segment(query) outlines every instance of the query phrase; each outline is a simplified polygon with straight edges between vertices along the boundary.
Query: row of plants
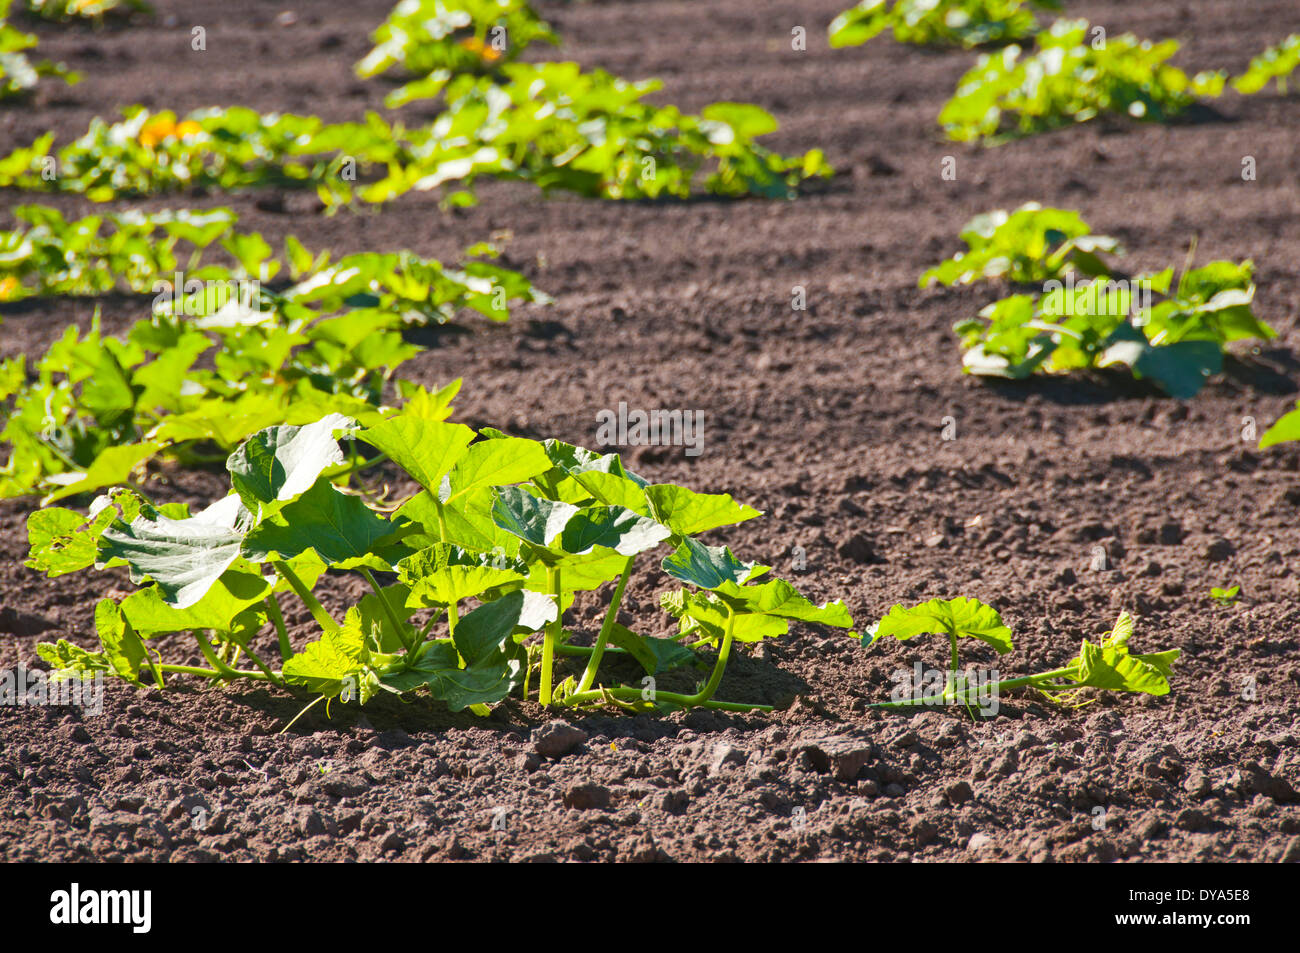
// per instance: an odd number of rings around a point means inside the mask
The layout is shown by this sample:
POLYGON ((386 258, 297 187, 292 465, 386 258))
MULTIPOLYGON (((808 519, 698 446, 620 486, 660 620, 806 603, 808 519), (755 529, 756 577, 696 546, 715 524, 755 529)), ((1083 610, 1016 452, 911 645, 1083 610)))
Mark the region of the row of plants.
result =
POLYGON ((61 63, 54 63, 47 59, 33 62, 27 53, 38 45, 37 37, 18 28, 10 21, 12 0, 0 0, 0 102, 28 98, 43 77, 53 77, 70 84, 78 83, 81 77, 61 63))
MULTIPOLYGON (((898 42, 971 48, 992 46, 959 81, 955 94, 940 111, 939 122, 951 140, 997 143, 1110 115, 1161 123, 1184 113, 1201 99, 1221 96, 1229 79, 1224 70, 1204 71, 1191 76, 1170 62, 1181 46, 1175 39, 1153 42, 1129 33, 1113 35, 1083 19, 1058 19, 1040 30, 1032 8, 1058 10, 1060 5, 1052 0, 864 0, 831 23, 830 44, 834 47, 859 45, 890 29, 898 42)), ((1255 94, 1272 82, 1285 94, 1287 77, 1300 65, 1300 34, 1291 36, 1252 59, 1246 71, 1230 81, 1240 94, 1255 94)))
POLYGON ((833 49, 861 45, 889 30, 896 42, 935 46, 956 46, 968 49, 1009 44, 1032 36, 1039 26, 1033 10, 1060 10, 1059 0, 862 0, 858 4, 838 15, 829 26, 829 41, 833 49))
POLYGON ((290 235, 281 261, 260 234, 236 230, 237 219, 229 210, 93 216, 70 222, 54 209, 27 206, 16 211, 30 226, 0 236, 0 299, 42 294, 101 295, 113 290, 154 294, 151 311, 120 338, 101 334, 97 317, 85 335, 72 327, 30 366, 26 354, 0 362, 0 441, 11 448, 0 472, 0 498, 42 492, 49 501, 124 482, 156 456, 182 464, 221 459, 251 434, 273 424, 310 422, 329 412, 344 412, 367 424, 390 414, 389 395, 443 415, 454 389, 433 394, 393 376, 396 368, 420 350, 403 332, 409 327, 444 322, 466 311, 504 322, 513 303, 549 301, 522 275, 491 260, 496 248, 476 245, 465 254, 480 257, 456 268, 410 253, 313 254, 290 235), (214 263, 204 252, 220 246, 235 264, 214 263))
MULTIPOLYGON (((30 566, 53 576, 123 565, 139 589, 122 599, 103 598, 94 612, 100 651, 89 651, 63 640, 38 647, 59 678, 101 673, 161 689, 171 676, 193 676, 216 684, 247 680, 306 690, 320 700, 366 703, 381 693, 427 696, 456 712, 468 708, 481 715, 513 694, 555 708, 605 707, 632 712, 702 707, 731 711, 771 710, 767 705, 721 701, 716 696, 734 647, 786 634, 792 621, 849 630, 853 621, 842 601, 815 605, 764 566, 738 559, 729 548, 702 543, 701 535, 762 515, 725 494, 702 494, 675 484, 653 483, 625 468, 617 454, 600 454, 556 440, 534 441, 407 412, 366 426, 336 413, 308 425, 271 427, 251 436, 226 461, 232 492, 194 515, 184 504, 151 505, 140 492, 119 488, 95 500, 87 512, 48 506, 29 517, 30 566), (663 594, 659 605, 678 621, 676 636, 646 637, 617 621, 630 577, 662 546, 671 550, 657 565, 678 587, 663 594), (339 439, 390 460, 420 487, 399 505, 379 506, 336 485, 332 474, 348 460, 339 439), (362 575, 371 590, 339 618, 326 610, 312 590, 329 570, 362 575), (583 645, 564 620, 578 596, 614 584, 599 630, 583 645), (319 630, 315 639, 295 650, 280 601, 292 595, 302 602, 319 630), (164 659, 153 639, 171 633, 191 634, 204 664, 164 659), (646 674, 638 686, 607 681, 601 663, 612 657, 639 665, 646 674), (278 658, 261 655, 253 644, 264 630, 275 633, 278 658), (693 689, 661 691, 656 680, 676 672, 693 689), (565 658, 575 659, 577 671, 557 680, 565 658)), ((995 691, 1031 688, 1072 703, 1084 688, 1164 694, 1177 651, 1130 655, 1131 618, 1123 616, 1097 644, 1084 640, 1079 657, 1050 672, 998 682, 995 691)), ((960 673, 958 640, 975 637, 1003 653, 1012 651, 1011 633, 991 606, 960 598, 894 608, 863 637, 865 645, 887 636, 905 640, 928 632, 949 636, 952 674, 942 695, 921 695, 884 705, 976 703, 983 697, 960 673)))
POLYGON ((758 145, 755 140, 778 129, 776 120, 759 106, 716 102, 695 115, 644 101, 663 86, 658 80, 634 82, 571 62, 521 63, 514 59, 534 41, 557 42, 553 31, 521 0, 403 0, 375 34, 377 46, 356 68, 363 77, 395 72, 412 79, 385 98, 391 110, 416 101, 438 112, 432 124, 410 128, 371 112, 363 123, 329 123, 316 116, 259 113, 242 107, 200 109, 183 116, 131 105, 117 122, 95 118, 85 134, 55 151, 52 133, 0 159, 0 187, 80 193, 97 202, 192 190, 231 190, 258 186, 313 187, 331 210, 354 200, 382 204, 410 191, 441 190, 448 205, 472 204, 474 183, 483 177, 529 181, 542 189, 608 199, 686 198, 700 190, 723 196, 793 197, 803 181, 830 176, 831 170, 819 149, 788 158, 758 145))
POLYGON ((1017 379, 1040 373, 1052 374, 1115 366, 1126 366, 1136 378, 1146 379, 1180 400, 1194 396, 1210 376, 1221 371, 1226 345, 1239 340, 1272 339, 1277 333, 1253 313, 1253 262, 1218 260, 1193 269, 1190 258, 1175 281, 1175 268, 1130 275, 1114 270, 1105 257, 1123 252, 1117 239, 1094 234, 1077 212, 1028 204, 1011 212, 1001 210, 974 217, 960 234, 968 249, 924 272, 919 284, 967 284, 992 278, 1022 285, 1039 285, 1044 290, 1015 293, 986 305, 975 318, 962 319, 953 326, 964 347, 963 366, 967 373, 1017 379))
POLYGON ((98 671, 162 687, 168 674, 189 674, 215 681, 254 679, 365 703, 380 691, 403 695, 420 690, 456 711, 470 707, 481 713, 516 691, 528 698, 534 683, 541 705, 575 708, 610 705, 631 710, 701 706, 737 711, 766 707, 719 701, 714 697, 734 645, 779 636, 793 620, 846 628, 853 624, 842 602, 815 606, 764 567, 698 540, 701 534, 760 515, 726 495, 701 494, 673 484, 652 484, 625 468, 616 454, 599 454, 554 440, 538 442, 404 412, 365 427, 337 413, 303 427, 281 426, 258 432, 228 457, 232 493, 193 516, 183 506, 152 507, 137 493, 121 489, 96 501, 87 515, 55 506, 36 512, 30 519, 31 565, 52 575, 124 565, 141 589, 120 602, 101 600, 95 613, 102 651, 89 653, 64 641, 40 646, 41 655, 63 675, 98 671), (623 593, 634 570, 663 544, 672 550, 658 565, 683 587, 664 596, 663 606, 680 624, 675 639, 645 637, 616 622, 623 593), (347 459, 336 437, 381 453, 421 487, 400 506, 379 507, 334 485, 329 474, 347 459), (628 655, 652 677, 700 663, 697 652, 707 646, 718 651, 706 682, 687 693, 605 684, 597 677, 605 655, 628 655), (609 582, 617 583, 599 633, 590 646, 577 646, 563 620, 576 598, 609 582), (311 590, 327 569, 360 572, 372 590, 340 619, 327 613, 311 590), (285 630, 279 595, 292 592, 306 605, 319 628, 319 638, 295 652, 285 630), (208 668, 160 661, 147 640, 170 632, 193 632, 208 668), (277 631, 278 670, 249 644, 267 624, 277 631), (570 655, 586 661, 582 672, 556 681, 557 660, 570 655), (523 645, 536 632, 541 644, 523 645))

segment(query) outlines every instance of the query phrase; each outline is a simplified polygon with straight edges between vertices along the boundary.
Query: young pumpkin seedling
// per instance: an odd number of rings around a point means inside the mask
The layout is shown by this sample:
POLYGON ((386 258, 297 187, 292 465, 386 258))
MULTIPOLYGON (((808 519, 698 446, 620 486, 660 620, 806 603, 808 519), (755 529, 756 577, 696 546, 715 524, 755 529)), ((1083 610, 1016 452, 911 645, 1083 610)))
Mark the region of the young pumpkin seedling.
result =
POLYGON ((1127 644, 1134 631, 1133 618, 1126 612, 1121 612, 1112 630, 1095 643, 1083 639, 1079 654, 1062 667, 1029 676, 1005 679, 975 688, 957 677, 957 639, 963 636, 978 638, 1004 653, 1011 651, 1011 634, 994 609, 977 600, 961 598, 950 600, 932 600, 908 610, 897 604, 875 629, 876 638, 889 634, 903 641, 919 634, 948 633, 952 650, 952 665, 947 687, 939 698, 921 697, 878 703, 874 707, 896 709, 936 704, 983 705, 986 695, 1027 688, 1038 691, 1054 701, 1068 704, 1077 702, 1085 688, 1167 695, 1173 664, 1181 653, 1177 649, 1142 655, 1131 654, 1127 644))

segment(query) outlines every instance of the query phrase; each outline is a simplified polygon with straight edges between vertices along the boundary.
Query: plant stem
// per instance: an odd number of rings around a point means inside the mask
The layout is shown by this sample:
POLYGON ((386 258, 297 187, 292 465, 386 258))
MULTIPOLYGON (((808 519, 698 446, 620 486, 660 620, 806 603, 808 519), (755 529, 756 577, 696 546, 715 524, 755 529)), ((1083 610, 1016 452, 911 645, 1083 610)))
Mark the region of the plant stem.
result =
POLYGON ((556 598, 557 618, 545 628, 539 684, 539 703, 544 707, 549 707, 552 699, 552 670, 555 651, 562 629, 562 619, 563 611, 560 587, 561 583, 561 575, 559 567, 548 566, 546 570, 548 591, 556 598))
MULTIPOLYGON (((708 700, 700 700, 698 695, 689 696, 670 692, 656 691, 654 697, 656 701, 664 701, 684 707, 703 707, 718 710, 736 712, 762 711, 767 712, 774 710, 774 706, 764 705, 724 702, 708 700)), ((566 698, 566 704, 578 705, 599 701, 606 695, 629 701, 643 701, 642 689, 623 686, 613 688, 576 693, 566 698)))
POLYGON ((293 652, 288 636, 283 616, 274 592, 270 592, 264 601, 267 608, 268 615, 276 630, 282 662, 292 658, 293 652))
POLYGON ((291 587, 326 634, 334 634, 338 632, 340 627, 329 615, 321 604, 286 562, 282 561, 273 561, 272 566, 276 571, 291 587))
POLYGON ((956 632, 950 629, 948 635, 950 642, 950 670, 954 675, 958 672, 959 666, 958 645, 956 632))
MULTIPOLYGON (((283 681, 252 649, 247 646, 243 646, 244 651, 257 667, 264 673, 268 680, 278 685, 283 685, 283 681)), ((232 671, 239 671, 232 668, 232 671)))
POLYGON ((616 586, 585 670, 577 688, 577 692, 584 692, 590 689, 595 680, 606 646, 611 631, 615 623, 621 602, 635 559, 635 554, 628 557, 616 586))
MULTIPOLYGON (((556 651, 557 655, 590 658, 595 651, 594 646, 578 646, 565 643, 557 646, 556 651)), ((612 655, 629 655, 625 650, 614 646, 606 646, 605 652, 612 655)))
POLYGON ((407 638, 406 627, 401 621, 369 568, 362 566, 361 571, 376 594, 386 618, 398 638, 409 653, 413 650, 414 646, 407 638))
POLYGON ((219 677, 226 679, 237 677, 235 670, 222 661, 213 650, 205 635, 196 631, 195 636, 202 653, 212 667, 219 673, 219 677))
MULTIPOLYGON (((215 670, 192 666, 157 663, 158 669, 164 673, 173 674, 186 674, 199 676, 211 679, 219 679, 227 677, 221 672, 215 670)), ((270 680, 265 673, 259 671, 243 670, 231 670, 233 675, 243 678, 266 681, 270 680)))
MULTIPOLYGON (((1033 687, 1045 691, 1065 691, 1080 687, 1075 684, 1060 686, 1046 686, 1045 683, 1052 680, 1077 676, 1077 669, 1068 667, 1034 675, 999 681, 982 689, 986 693, 1009 691, 1027 687, 1033 687)), ((940 698, 927 700, 921 696, 905 700, 876 703, 870 706, 874 708, 895 709, 928 705, 942 705, 954 701, 961 701, 967 704, 979 701, 979 688, 967 685, 958 690, 955 683, 940 698)))
POLYGON ((696 696, 689 696, 694 698, 694 704, 701 704, 709 700, 716 690, 721 680, 728 661, 733 639, 735 618, 735 610, 728 606, 728 611, 723 640, 715 666, 708 682, 696 696))

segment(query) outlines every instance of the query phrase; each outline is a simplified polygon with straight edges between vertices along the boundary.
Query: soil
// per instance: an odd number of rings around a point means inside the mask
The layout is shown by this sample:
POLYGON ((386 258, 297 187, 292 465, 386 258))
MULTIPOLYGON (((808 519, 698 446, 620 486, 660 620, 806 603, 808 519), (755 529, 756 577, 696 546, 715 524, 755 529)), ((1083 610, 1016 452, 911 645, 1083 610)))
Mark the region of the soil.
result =
MULTIPOLYGON (((1019 675, 1061 664, 1126 608, 1137 617, 1137 650, 1182 649, 1169 696, 1103 696, 1078 709, 1004 696, 998 717, 975 722, 960 708, 902 715, 869 709, 914 661, 942 667, 947 649, 937 639, 863 647, 840 633, 803 626, 733 660, 718 697, 780 706, 771 716, 698 711, 662 717, 575 716, 586 740, 558 758, 537 755, 530 733, 549 718, 534 703, 507 702, 488 719, 443 713, 423 701, 315 709, 281 735, 303 702, 264 690, 177 685, 165 693, 108 684, 101 716, 64 707, 0 707, 0 856, 7 860, 1177 860, 1300 860, 1300 639, 1297 451, 1257 448, 1254 437, 1296 402, 1300 343, 1300 98, 1229 95, 1191 120, 1164 126, 1101 122, 988 150, 945 143, 933 118, 973 56, 878 41, 860 49, 827 50, 824 27, 847 0, 541 4, 564 39, 563 55, 627 75, 663 77, 661 98, 694 110, 713 100, 756 101, 782 121, 770 144, 788 153, 821 146, 839 175, 793 202, 600 203, 485 183, 478 208, 442 214, 431 196, 410 195, 393 207, 324 217, 310 195, 271 192, 160 199, 142 206, 229 204, 249 228, 343 251, 406 247, 453 260, 465 245, 508 229, 508 260, 557 298, 497 326, 433 335, 402 375, 430 384, 463 378, 460 420, 591 445, 602 408, 683 408, 705 413, 703 454, 652 446, 627 451, 643 475, 736 496, 767 515, 718 535, 743 557, 772 563, 817 601, 843 597, 863 627, 897 603, 962 593, 994 604, 1017 635, 1014 656, 967 651, 969 661, 1019 675), (1002 293, 997 287, 918 290, 919 272, 958 249, 957 232, 971 214, 1033 200, 1078 209, 1097 231, 1121 237, 1134 270, 1182 262, 1195 235, 1198 260, 1251 257, 1257 264, 1257 313, 1280 332, 1268 345, 1236 351, 1227 372, 1186 403, 1117 375, 993 385, 963 376, 951 325, 1002 293), (1211 602, 1208 589, 1236 583, 1244 597, 1230 608, 1211 602), (806 27, 808 50, 790 50, 791 28, 806 27), (1256 157, 1258 180, 1241 181, 1245 155, 1256 157), (940 178, 943 157, 956 157, 956 181, 940 178), (791 310, 795 286, 806 289, 807 311, 791 310)), ((277 26, 278 4, 159 2, 159 20, 99 31, 38 26, 42 52, 85 73, 85 82, 0 111, 0 145, 6 151, 53 127, 62 141, 133 101, 181 110, 224 103, 358 120, 388 88, 351 75, 388 0, 317 0, 277 26), (192 25, 206 26, 207 53, 189 50, 192 25)), ((90 646, 94 601, 130 585, 119 572, 47 580, 22 565, 29 500, 0 504, 0 667, 38 666, 36 641, 62 637, 90 646)), ((1251 55, 1300 27, 1300 11, 1288 0, 1254 3, 1250 18, 1231 0, 1135 5, 1116 0, 1069 5, 1111 31, 1181 39, 1184 69, 1243 68, 1251 55)), ((48 300, 6 312, 0 355, 40 351, 69 323, 88 324, 97 303, 48 300)), ((647 572, 630 586, 622 618, 650 635, 670 629, 655 600, 666 578, 647 572)), ((204 503, 226 492, 220 472, 156 472, 155 495, 204 503)), ((100 300, 105 326, 119 329, 144 313, 140 298, 100 300)), ((323 601, 336 612, 362 592, 358 578, 324 579, 323 601)), ((609 593, 580 602, 571 621, 589 639, 609 593)), ((299 642, 312 630, 302 610, 288 620, 299 642)), ((159 643, 178 662, 191 652, 180 639, 159 643)))

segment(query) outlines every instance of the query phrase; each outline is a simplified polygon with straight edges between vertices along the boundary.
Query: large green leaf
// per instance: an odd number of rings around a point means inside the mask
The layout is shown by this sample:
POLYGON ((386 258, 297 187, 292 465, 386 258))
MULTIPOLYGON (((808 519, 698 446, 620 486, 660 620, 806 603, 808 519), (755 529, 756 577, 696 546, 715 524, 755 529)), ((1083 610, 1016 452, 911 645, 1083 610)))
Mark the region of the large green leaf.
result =
POLYGON ((494 564, 494 557, 470 552, 458 547, 439 542, 422 550, 398 563, 399 578, 408 585, 410 604, 417 606, 447 605, 482 594, 488 590, 514 582, 522 583, 527 574, 525 565, 512 560, 501 560, 499 565, 494 564))
POLYGON ((513 484, 525 481, 549 469, 551 464, 541 444, 536 441, 515 437, 502 437, 495 439, 479 440, 470 446, 464 456, 448 476, 447 492, 443 497, 443 502, 452 502, 467 493, 481 487, 513 484))
POLYGON ((501 701, 522 681, 523 668, 518 659, 496 658, 460 669, 457 651, 449 638, 433 642, 413 667, 395 669, 382 675, 380 681, 394 691, 405 692, 421 686, 427 687, 432 697, 445 703, 454 712, 475 705, 490 705, 501 701))
POLYGON ((525 613, 525 601, 523 591, 517 590, 481 606, 460 619, 452 636, 455 647, 468 666, 500 660, 507 648, 513 649, 512 633, 519 624, 525 613))
POLYGON ((1099 367, 1120 364, 1128 365, 1138 376, 1150 379, 1171 396, 1180 399, 1189 399, 1197 394, 1209 376, 1222 370, 1223 353, 1218 341, 1188 340, 1160 346, 1152 345, 1143 333, 1126 322, 1117 327, 1108 340, 1098 360, 1099 367))
MULTIPOLYGON (((1099 646, 1084 640, 1081 647, 1077 682, 1082 686, 1121 691, 1138 692, 1162 696, 1170 691, 1166 671, 1162 671, 1158 665, 1129 654, 1126 648, 1119 646, 1099 646)), ((1160 657, 1164 662, 1171 653, 1162 653, 1160 657)), ((1178 657, 1175 650, 1173 657, 1178 657)))
POLYGON ((843 601, 835 601, 818 607, 804 597, 789 583, 780 579, 773 579, 765 583, 741 588, 739 597, 724 591, 722 595, 735 607, 745 612, 842 628, 852 628, 853 621, 843 601))
POLYGON ((676 640, 642 636, 615 622, 609 633, 609 643, 631 654, 651 677, 695 662, 698 658, 693 651, 676 640))
POLYGON ((118 520, 106 529, 100 539, 96 566, 101 568, 112 560, 120 559, 128 566, 132 580, 138 583, 151 579, 157 583, 164 601, 177 608, 187 608, 202 599, 212 585, 239 556, 250 517, 238 496, 231 495, 211 505, 197 515, 184 519, 172 519, 158 512, 154 516, 140 515, 128 525, 118 520))
POLYGON ((52 474, 47 481, 60 487, 48 494, 42 501, 43 506, 68 497, 127 482, 136 468, 156 454, 164 446, 160 442, 141 442, 108 447, 100 453, 86 470, 52 474))
POLYGON ((390 521, 382 518, 357 497, 342 492, 326 480, 321 479, 296 500, 286 505, 276 514, 256 527, 244 541, 243 554, 256 561, 297 556, 310 548, 329 565, 366 557, 381 543, 393 536, 398 528, 390 521))
POLYGON ((740 561, 725 547, 709 547, 687 537, 671 555, 663 560, 662 567, 668 574, 679 580, 707 590, 714 590, 729 586, 737 587, 767 571, 767 567, 740 561))
POLYGON ((252 512, 267 512, 273 504, 291 500, 312 487, 325 468, 345 462, 334 433, 354 426, 352 420, 340 414, 330 414, 317 422, 303 426, 284 425, 268 428, 249 437, 227 460, 232 486, 252 512))
POLYGON ((1000 653, 1010 652, 1013 647, 1011 630, 1003 624, 998 611, 974 598, 960 597, 949 600, 934 599, 908 609, 900 604, 893 606, 877 627, 876 638, 890 636, 902 640, 925 634, 947 634, 978 639, 990 645, 1000 653))
POLYGON ((693 536, 718 527, 735 524, 761 515, 755 508, 736 503, 728 494, 702 494, 674 484, 656 484, 645 487, 644 494, 649 499, 653 518, 671 529, 673 534, 681 536, 693 536))
POLYGON ((623 556, 632 556, 656 546, 671 535, 669 529, 653 520, 619 506, 594 505, 580 510, 571 516, 560 535, 559 546, 566 553, 580 555, 597 548, 611 549, 623 556))
POLYGON ((454 424, 417 417, 399 415, 390 418, 358 434, 359 439, 371 444, 384 453, 401 467, 424 488, 434 494, 438 493, 443 479, 466 454, 469 446, 475 435, 473 430, 461 424, 454 424))
POLYGON ((348 612, 343 626, 335 631, 325 633, 318 641, 310 643, 283 664, 283 674, 286 681, 292 684, 301 684, 328 697, 334 697, 342 692, 348 679, 360 681, 367 668, 365 638, 361 614, 357 609, 348 612))
POLYGON ((146 637, 161 633, 203 630, 230 632, 236 630, 236 618, 245 610, 263 600, 270 591, 270 586, 251 564, 240 559, 221 575, 198 601, 183 609, 167 604, 160 589, 155 586, 136 591, 121 602, 121 613, 135 630, 146 637))
POLYGON ((533 495, 518 487, 500 487, 496 492, 496 500, 492 509, 492 515, 496 525, 536 547, 548 550, 554 541, 563 531, 575 514, 579 512, 579 507, 572 504, 544 499, 533 495))
POLYGON ((442 541, 474 551, 512 556, 518 552, 520 543, 519 538, 496 524, 491 511, 496 501, 495 489, 483 487, 462 495, 451 505, 441 505, 434 494, 424 490, 410 499, 395 514, 398 519, 404 518, 420 525, 424 532, 407 537, 408 542, 415 546, 427 545, 437 541, 442 541))

